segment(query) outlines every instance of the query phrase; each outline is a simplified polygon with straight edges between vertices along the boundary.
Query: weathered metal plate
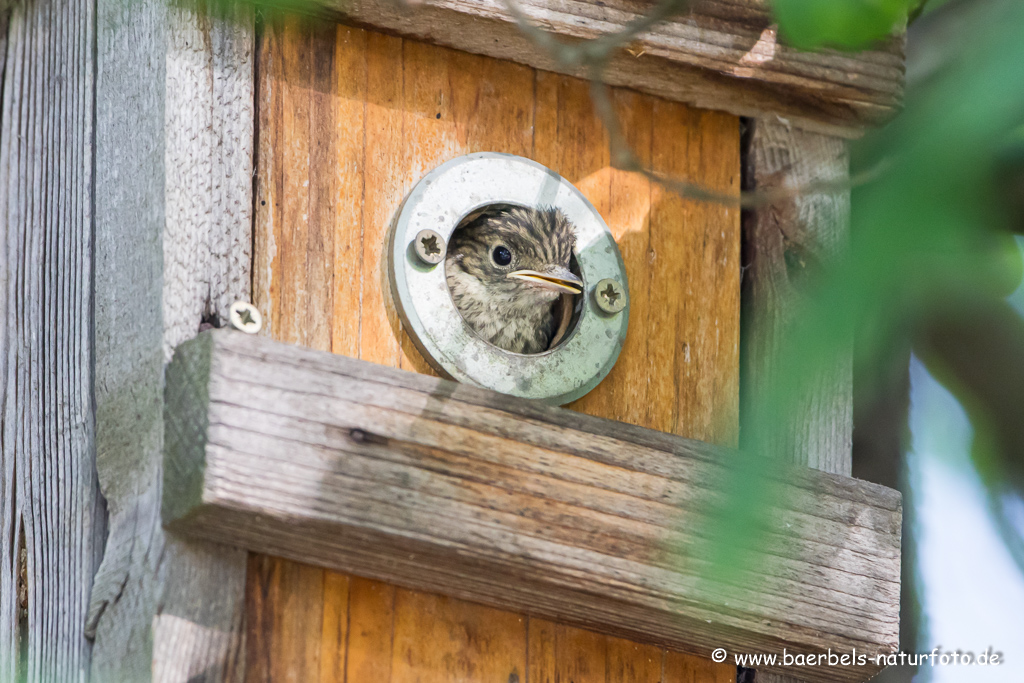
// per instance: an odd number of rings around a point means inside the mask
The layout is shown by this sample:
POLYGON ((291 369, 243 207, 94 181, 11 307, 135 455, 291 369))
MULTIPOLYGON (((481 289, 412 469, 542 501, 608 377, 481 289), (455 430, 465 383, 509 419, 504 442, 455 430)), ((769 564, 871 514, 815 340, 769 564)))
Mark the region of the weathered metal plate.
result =
POLYGON ((604 379, 617 360, 627 329, 629 310, 628 284, 624 264, 613 236, 599 213, 577 188, 555 172, 531 160, 513 155, 487 152, 458 157, 428 172, 406 198, 392 227, 389 254, 389 273, 393 297, 404 325, 422 355, 438 371, 452 379, 512 395, 562 405, 583 396, 604 379), (415 251, 415 238, 422 230, 433 230, 447 243, 465 217, 494 204, 559 208, 575 226, 577 235, 576 258, 585 287, 579 319, 565 339, 554 348, 539 354, 517 354, 498 348, 478 337, 458 312, 447 286, 443 257, 436 266, 421 259, 415 251), (609 315, 596 305, 594 289, 600 281, 611 278, 622 284, 626 301, 620 312, 609 315))

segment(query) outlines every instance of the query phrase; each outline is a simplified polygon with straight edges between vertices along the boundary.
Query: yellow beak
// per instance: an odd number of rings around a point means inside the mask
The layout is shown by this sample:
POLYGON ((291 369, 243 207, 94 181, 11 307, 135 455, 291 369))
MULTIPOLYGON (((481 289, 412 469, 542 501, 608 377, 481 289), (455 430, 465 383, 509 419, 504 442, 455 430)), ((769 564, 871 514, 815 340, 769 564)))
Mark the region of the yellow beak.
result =
POLYGON ((583 289, 583 282, 566 268, 557 267, 545 272, 540 272, 529 270, 521 270, 510 273, 506 277, 514 277, 536 283, 549 288, 574 294, 580 294, 583 289))

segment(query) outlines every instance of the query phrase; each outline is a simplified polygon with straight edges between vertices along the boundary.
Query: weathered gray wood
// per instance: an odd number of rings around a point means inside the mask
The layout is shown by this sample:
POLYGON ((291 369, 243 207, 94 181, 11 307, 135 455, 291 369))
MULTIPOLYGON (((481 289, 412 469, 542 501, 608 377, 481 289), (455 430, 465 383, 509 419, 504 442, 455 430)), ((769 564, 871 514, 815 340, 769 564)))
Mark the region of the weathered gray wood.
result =
MULTIPOLYGON (((828 268, 848 242, 850 197, 847 191, 830 194, 799 195, 782 202, 749 212, 744 216, 745 382, 750 392, 777 380, 773 360, 791 337, 801 301, 801 286, 828 268)), ((852 468, 852 339, 851 350, 825 371, 805 383, 807 391, 786 425, 781 425, 774 433, 780 440, 776 452, 789 454, 791 462, 828 472, 849 476, 852 468)), ((815 182, 841 181, 848 178, 849 156, 843 139, 810 133, 773 120, 754 121, 746 154, 746 175, 750 190, 806 186, 815 182)))
POLYGON ((167 215, 164 244, 164 295, 165 359, 169 361, 174 347, 195 335, 197 319, 210 318, 226 325, 230 306, 235 300, 249 300, 251 281, 249 273, 252 249, 252 195, 254 114, 252 17, 239 16, 234 22, 213 20, 180 10, 171 12, 166 81, 166 135, 165 154, 167 215))
MULTIPOLYGON (((850 650, 889 652, 897 640, 900 494, 875 485, 799 467, 780 473, 778 504, 765 518, 757 566, 728 585, 705 574, 709 515, 722 501, 713 484, 724 474, 731 454, 707 444, 540 405, 441 380, 216 329, 180 347, 168 369, 164 518, 171 528, 199 538, 238 543, 253 550, 529 613, 705 655, 716 646, 739 652, 850 650)), ((874 668, 810 670, 808 680, 865 680, 874 668)))
MULTIPOLYGON (((748 390, 753 395, 764 385, 777 382, 779 371, 773 361, 793 338, 795 323, 805 291, 800 289, 832 264, 849 239, 850 192, 798 196, 744 214, 745 373, 748 390)), ((839 355, 834 363, 803 383, 804 391, 785 424, 776 426, 772 433, 778 440, 772 452, 789 454, 791 463, 846 476, 852 473, 853 402, 851 338, 850 351, 839 355)), ((843 181, 849 178, 849 156, 845 140, 805 131, 773 119, 753 121, 746 152, 746 183, 749 189, 800 187, 819 181, 843 181)), ((812 679, 804 669, 792 669, 785 674, 759 670, 757 683, 796 683, 812 679)))
POLYGON ((204 20, 153 0, 126 3, 115 0, 98 1, 96 175, 96 335, 97 469, 111 512, 111 534, 95 585, 88 626, 96 633, 92 676, 100 681, 240 681, 239 653, 246 557, 243 551, 180 539, 162 530, 159 513, 163 419, 164 350, 196 333, 204 316, 223 312, 231 299, 248 297, 252 150, 252 14, 244 9, 234 22, 204 20))
MULTIPOLYGON (((763 0, 697 0, 691 12, 656 26, 611 62, 605 75, 608 83, 629 87, 672 100, 748 116, 781 116, 812 130, 850 136, 893 115, 901 103, 903 84, 903 37, 895 37, 874 50, 857 53, 826 51, 810 54, 777 44, 768 6, 763 0)), ((392 0, 317 0, 324 8, 341 13, 357 23, 474 53, 515 61, 542 69, 579 76, 587 75, 554 61, 521 33, 503 0, 429 0, 413 3, 397 3, 392 0)), ((653 5, 622 0, 518 0, 518 6, 535 24, 570 41, 621 31, 634 18, 649 11, 653 5)))
POLYGON ((91 645, 83 632, 89 592, 105 536, 105 515, 94 470, 91 377, 92 173, 94 12, 92 4, 65 0, 30 0, 3 5, 0 38, 3 67, 2 113, 0 117, 0 436, 0 649, 0 680, 37 682, 85 680, 89 672, 91 645))

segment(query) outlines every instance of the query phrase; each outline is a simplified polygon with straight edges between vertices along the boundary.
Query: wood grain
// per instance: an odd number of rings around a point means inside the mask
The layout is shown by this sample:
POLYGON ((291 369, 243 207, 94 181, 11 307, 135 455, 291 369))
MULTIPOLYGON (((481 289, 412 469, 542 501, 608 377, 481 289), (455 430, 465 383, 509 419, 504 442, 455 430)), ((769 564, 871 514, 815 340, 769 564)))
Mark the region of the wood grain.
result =
MULTIPOLYGON (((780 377, 775 358, 799 335, 798 316, 810 282, 834 262, 849 240, 850 192, 800 197, 750 211, 744 216, 745 306, 745 375, 747 379, 747 410, 753 412, 780 377)), ((805 379, 797 405, 789 411, 787 422, 772 429, 773 452, 787 455, 791 463, 848 476, 852 473, 853 413, 853 365, 851 337, 849 350, 839 354, 815 376, 805 379)), ((756 120, 747 138, 745 183, 752 189, 797 186, 819 181, 841 181, 849 178, 849 156, 846 142, 839 138, 802 131, 778 121, 756 120)), ((796 683, 804 678, 802 670, 794 668, 783 675, 759 671, 759 680, 765 683, 796 683)))
MULTIPOLYGON (((705 443, 536 404, 438 379, 223 331, 213 331, 181 348, 167 377, 179 400, 169 414, 165 520, 175 529, 212 540, 231 540, 251 549, 486 604, 701 654, 719 646, 735 652, 851 650, 879 652, 895 647, 898 623, 900 498, 897 491, 800 467, 778 472, 779 503, 766 514, 757 560, 727 585, 707 575, 701 548, 716 496, 713 483, 725 475, 731 453, 705 443)), ((808 680, 863 680, 872 667, 839 670, 824 668, 803 673, 808 680)))
MULTIPOLYGON (((745 370, 751 397, 780 380, 773 360, 799 332, 795 324, 807 286, 838 257, 849 239, 850 196, 848 192, 800 197, 749 212, 744 220, 745 244, 746 365, 745 370)), ((848 476, 852 471, 853 403, 852 338, 850 348, 817 376, 804 381, 805 392, 787 424, 774 431, 776 452, 786 454, 793 463, 848 476)), ((752 187, 771 188, 801 185, 818 181, 837 182, 848 177, 849 155, 843 139, 804 132, 775 121, 756 121, 750 136, 748 156, 748 181, 752 187)))
POLYGON ((322 569, 264 556, 250 556, 249 565, 250 586, 255 589, 247 591, 247 645, 250 655, 247 659, 246 681, 287 681, 298 683, 319 680, 321 672, 320 660, 325 608, 324 573, 322 569), (280 637, 266 638, 271 633, 278 633, 280 637))
POLYGON ((95 472, 94 409, 91 368, 96 356, 92 333, 93 211, 94 52, 96 14, 92 4, 58 0, 12 4, 0 10, 0 52, 4 53, 0 126, 0 526, 0 679, 30 682, 87 679, 92 647, 85 631, 90 586, 103 548, 106 517, 95 472))
MULTIPOLYGON (((746 409, 752 414, 780 376, 774 358, 795 340, 797 318, 809 283, 833 262, 849 240, 850 196, 849 192, 799 197, 747 212, 744 217, 745 307, 745 374, 747 381, 746 409)), ((852 351, 841 353, 816 376, 805 381, 799 403, 789 412, 788 421, 773 428, 774 452, 788 455, 792 463, 849 476, 852 471, 853 416, 852 351)), ((745 183, 749 189, 798 186, 817 181, 840 181, 849 177, 849 155, 844 139, 802 131, 779 121, 755 120, 747 137, 745 183)), ((784 674, 758 672, 758 680, 764 683, 797 683, 803 679, 802 670, 794 668, 784 674)))
MULTIPOLYGON (((607 82, 686 104, 748 116, 783 117, 809 130, 851 136, 896 114, 902 100, 904 67, 902 35, 891 38, 872 50, 856 53, 827 50, 806 53, 779 43, 767 3, 762 0, 704 0, 693 3, 691 11, 653 27, 611 61, 604 75, 607 82)), ((557 62, 525 37, 501 0, 433 0, 401 6, 386 0, 319 0, 320 6, 359 24, 398 35, 578 77, 584 72, 557 62)), ((570 42, 620 31, 651 6, 626 0, 519 0, 519 9, 535 24, 570 42)))
MULTIPOLYGON (((346 653, 346 680, 355 683, 361 681, 391 681, 394 638, 395 609, 398 590, 394 585, 353 576, 350 583, 349 603, 350 607, 350 627, 346 653)), ((424 624, 426 630, 430 624, 424 624)))
POLYGON ((109 508, 110 532, 92 590, 86 629, 95 635, 91 674, 94 681, 239 681, 246 555, 238 550, 185 540, 163 531, 160 518, 160 483, 163 447, 164 361, 173 345, 196 334, 204 318, 223 317, 231 300, 249 298, 253 144, 253 17, 250 9, 238 8, 238 16, 210 19, 154 2, 99 1, 89 25, 96 27, 95 43, 82 54, 95 54, 95 105, 94 154, 95 248, 94 295, 95 381, 96 411, 96 471, 109 508))
MULTIPOLYGON (((653 188, 645 178, 610 168, 607 135, 592 112, 585 82, 519 65, 343 26, 335 26, 333 48, 323 27, 313 30, 290 20, 267 22, 259 52, 259 157, 254 286, 257 303, 271 322, 267 332, 273 337, 327 349, 323 337, 308 335, 304 326, 330 324, 330 350, 349 356, 424 373, 431 372, 399 326, 383 275, 381 255, 387 227, 405 194, 426 170, 459 154, 493 149, 542 160, 576 183, 607 218, 626 258, 632 288, 634 327, 617 367, 598 389, 573 406, 578 410, 684 434, 710 432, 710 423, 666 418, 648 399, 652 386, 672 403, 678 392, 677 377, 654 363, 647 350, 673 344, 679 313, 676 289, 662 281, 649 285, 650 235, 667 243, 681 230, 695 230, 695 243, 739 253, 739 216, 709 208, 707 222, 681 226, 676 215, 650 221, 653 188), (294 291, 328 287, 329 278, 314 276, 304 262, 319 258, 315 245, 301 238, 304 229, 290 224, 333 215, 333 306, 298 300, 294 291), (333 119, 325 109, 309 109, 309 124, 285 119, 285 114, 320 96, 311 79, 313 62, 330 75, 333 119), (301 189, 309 176, 333 178, 333 202, 306 198, 301 189), (671 306, 664 329, 652 330, 646 311, 671 306), (304 130, 317 130, 315 141, 296 141, 304 130), (328 153, 307 153, 313 143, 327 147, 328 153), (283 192, 280 188, 298 182, 298 193, 283 192), (333 65, 323 59, 333 49, 333 65)), ((704 132, 689 130, 702 121, 677 105, 671 112, 681 115, 654 132, 654 98, 622 89, 613 93, 631 140, 645 160, 663 139, 683 137, 697 142, 683 173, 702 173, 699 148, 710 145, 705 163, 720 166, 709 177, 726 191, 739 187, 738 122, 730 115, 710 114, 717 123, 704 132)), ((402 654, 392 646, 395 587, 351 577, 346 674, 353 681, 387 681, 402 654)), ((739 311, 739 257, 718 261, 706 260, 687 270, 697 289, 719 287, 725 311, 739 311)), ((721 386, 715 406, 735 404, 736 361, 725 356, 691 374, 691 380, 721 386)), ((441 648, 457 646, 447 621, 419 618, 416 637, 441 648)), ((524 640, 530 617, 502 618, 508 642, 524 640)), ((718 329, 689 323, 693 334, 713 333, 732 345, 738 341, 738 323, 718 329)), ((469 626, 488 608, 461 603, 458 612, 469 626)), ((735 434, 735 410, 724 410, 727 425, 720 431, 726 441, 735 434)), ((432 660, 420 659, 416 675, 439 676, 432 660)), ((328 571, 324 580, 345 578, 328 571)), ((323 650, 320 662, 336 655, 323 650)))
MULTIPOLYGON (((335 28, 335 110, 364 111, 365 115, 297 124, 285 113, 304 106, 314 89, 298 55, 327 54, 327 41, 295 20, 267 24, 260 53, 260 166, 257 177, 255 297, 274 338, 327 349, 387 365, 430 372, 400 328, 381 265, 387 228, 404 195, 427 170, 457 155, 486 150, 526 155, 551 167, 576 184, 608 221, 625 255, 634 308, 626 346, 617 365, 598 390, 573 405, 577 410, 697 438, 732 444, 738 428, 739 269, 740 217, 738 210, 678 200, 639 176, 610 168, 608 137, 592 110, 585 81, 342 26, 335 28), (295 299, 296 292, 330 288, 332 279, 314 275, 306 262, 320 258, 304 236, 303 217, 329 215, 336 234, 346 235, 344 247, 335 245, 332 278, 346 285, 334 287, 334 297, 344 297, 346 308, 295 299), (335 179, 339 201, 308 203, 302 190, 308 176, 335 177, 334 169, 307 155, 307 143, 296 140, 310 127, 318 130, 317 144, 334 146, 326 158, 363 158, 362 174, 350 170, 335 179), (313 340, 308 329, 336 329, 339 338, 313 340), (343 77, 363 73, 366 86, 343 77), (276 189, 288 182, 296 189, 285 192, 276 189)), ((626 131, 649 159, 659 149, 659 169, 730 192, 739 192, 739 132, 737 119, 619 90, 614 93, 619 109, 631 124, 626 131)))

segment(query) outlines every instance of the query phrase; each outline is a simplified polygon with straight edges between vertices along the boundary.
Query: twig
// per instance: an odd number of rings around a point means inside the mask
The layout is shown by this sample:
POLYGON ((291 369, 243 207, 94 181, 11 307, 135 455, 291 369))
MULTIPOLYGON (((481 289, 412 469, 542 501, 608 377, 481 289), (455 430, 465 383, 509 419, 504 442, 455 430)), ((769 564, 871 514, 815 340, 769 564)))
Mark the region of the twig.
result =
POLYGON ((883 160, 868 170, 840 180, 815 181, 796 187, 784 187, 725 193, 691 182, 669 177, 645 167, 626 142, 609 95, 609 87, 603 78, 604 71, 615 50, 626 46, 639 35, 658 23, 689 9, 690 0, 662 0, 651 13, 632 20, 620 31, 571 44, 561 41, 551 33, 533 24, 513 0, 503 0, 522 32, 537 46, 567 69, 585 68, 590 85, 591 98, 599 117, 609 134, 612 163, 615 168, 641 174, 684 198, 744 208, 757 208, 801 196, 843 192, 873 181, 885 173, 891 166, 890 160, 883 160))

